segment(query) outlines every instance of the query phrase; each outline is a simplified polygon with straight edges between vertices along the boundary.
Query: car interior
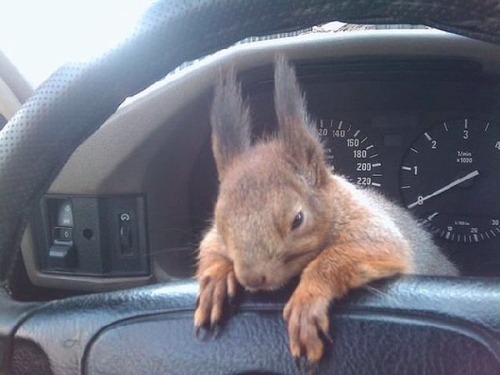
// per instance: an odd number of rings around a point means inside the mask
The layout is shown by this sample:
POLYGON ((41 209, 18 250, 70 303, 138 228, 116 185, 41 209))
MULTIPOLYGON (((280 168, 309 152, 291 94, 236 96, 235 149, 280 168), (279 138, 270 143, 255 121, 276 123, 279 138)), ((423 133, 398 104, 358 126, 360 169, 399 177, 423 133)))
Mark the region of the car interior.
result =
POLYGON ((500 374, 500 37, 496 7, 478 1, 457 10, 448 0, 415 2, 409 15, 406 2, 292 1, 290 6, 239 1, 174 2, 154 1, 132 36, 114 49, 89 63, 66 65, 48 79, 7 122, 0 123, 0 315, 0 374, 292 374, 298 371, 289 350, 282 310, 295 285, 271 292, 243 293, 216 336, 197 338, 193 332, 193 314, 198 288, 194 275, 199 242, 211 222, 219 185, 212 151, 210 117, 214 84, 223 72, 234 69, 250 107, 255 140, 274 134, 277 123, 273 100, 273 73, 276 57, 283 55, 293 64, 331 169, 362 188, 373 189, 409 210, 461 272, 459 277, 415 275, 381 280, 353 291, 331 306, 331 343, 316 372, 334 374, 500 374), (385 26, 328 31, 320 26, 334 20, 355 24, 380 24, 385 26), (389 24, 414 26, 385 27, 389 24))

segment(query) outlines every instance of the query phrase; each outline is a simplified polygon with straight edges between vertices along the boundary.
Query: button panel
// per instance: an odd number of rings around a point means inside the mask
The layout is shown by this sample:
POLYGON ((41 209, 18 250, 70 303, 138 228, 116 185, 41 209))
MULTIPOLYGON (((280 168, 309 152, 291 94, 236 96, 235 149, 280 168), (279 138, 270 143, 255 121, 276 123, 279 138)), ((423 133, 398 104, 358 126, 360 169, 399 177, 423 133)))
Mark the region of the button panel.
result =
POLYGON ((143 196, 82 197, 75 196, 47 195, 42 199, 39 211, 33 222, 38 250, 37 258, 39 270, 45 273, 60 273, 87 276, 120 277, 149 275, 149 259, 147 255, 147 244, 145 222, 145 201, 143 196))

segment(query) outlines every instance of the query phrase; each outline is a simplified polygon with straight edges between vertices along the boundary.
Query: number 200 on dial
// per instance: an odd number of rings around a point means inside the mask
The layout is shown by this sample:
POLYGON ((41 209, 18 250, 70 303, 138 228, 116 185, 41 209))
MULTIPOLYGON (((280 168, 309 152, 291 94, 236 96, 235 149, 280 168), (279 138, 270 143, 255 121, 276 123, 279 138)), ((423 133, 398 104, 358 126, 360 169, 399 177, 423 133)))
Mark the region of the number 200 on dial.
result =
POLYGON ((320 119, 318 126, 318 134, 324 146, 326 159, 335 173, 345 176, 352 182, 360 186, 381 188, 382 179, 382 166, 377 149, 367 136, 359 129, 348 122, 344 121, 338 121, 331 119, 320 119))

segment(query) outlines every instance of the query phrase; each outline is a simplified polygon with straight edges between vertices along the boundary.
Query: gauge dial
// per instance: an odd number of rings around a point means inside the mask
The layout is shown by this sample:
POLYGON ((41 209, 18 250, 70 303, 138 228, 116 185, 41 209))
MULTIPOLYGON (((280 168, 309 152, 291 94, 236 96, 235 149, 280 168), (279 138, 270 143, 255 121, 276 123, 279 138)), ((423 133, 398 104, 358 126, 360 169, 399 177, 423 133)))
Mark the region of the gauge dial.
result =
POLYGON ((492 122, 474 119, 461 119, 438 124, 420 135, 411 145, 403 159, 400 172, 400 190, 405 205, 435 234, 447 240, 465 243, 472 243, 500 237, 500 159, 500 126, 492 122))
POLYGON ((346 176, 352 182, 361 186, 369 186, 380 188, 382 184, 382 164, 377 149, 367 136, 359 129, 347 122, 343 121, 337 121, 330 119, 320 119, 318 129, 319 136, 324 145, 327 160, 335 173, 346 176))

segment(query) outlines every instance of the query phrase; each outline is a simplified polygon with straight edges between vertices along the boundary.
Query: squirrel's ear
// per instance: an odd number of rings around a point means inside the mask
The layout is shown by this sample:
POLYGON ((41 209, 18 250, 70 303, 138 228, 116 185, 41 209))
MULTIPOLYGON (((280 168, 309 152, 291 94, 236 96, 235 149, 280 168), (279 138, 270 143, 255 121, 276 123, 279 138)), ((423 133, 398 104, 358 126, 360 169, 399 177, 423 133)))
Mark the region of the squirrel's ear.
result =
POLYGON ((212 147, 218 171, 219 180, 222 180, 224 174, 228 167, 232 162, 234 158, 249 148, 251 141, 250 116, 248 106, 244 103, 241 92, 241 86, 235 81, 237 80, 233 69, 224 77, 221 75, 215 88, 214 99, 211 114, 212 136, 212 147))
POLYGON ((299 87, 294 69, 283 56, 279 56, 276 61, 275 70, 275 95, 274 97, 279 130, 278 135, 286 145, 288 153, 291 157, 293 162, 298 169, 306 178, 311 184, 320 185, 325 182, 328 177, 328 169, 325 162, 323 149, 317 135, 317 130, 310 120, 307 111, 305 99, 299 87))

